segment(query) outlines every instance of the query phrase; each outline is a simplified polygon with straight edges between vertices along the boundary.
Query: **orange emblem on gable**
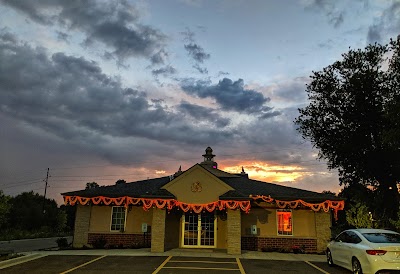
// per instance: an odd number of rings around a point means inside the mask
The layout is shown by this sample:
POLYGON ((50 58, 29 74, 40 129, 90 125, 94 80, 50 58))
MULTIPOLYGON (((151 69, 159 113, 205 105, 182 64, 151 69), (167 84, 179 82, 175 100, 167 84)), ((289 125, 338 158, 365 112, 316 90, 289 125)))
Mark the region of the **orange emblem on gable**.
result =
POLYGON ((200 192, 202 191, 202 187, 200 183, 201 182, 194 182, 191 187, 191 191, 194 192, 200 192))

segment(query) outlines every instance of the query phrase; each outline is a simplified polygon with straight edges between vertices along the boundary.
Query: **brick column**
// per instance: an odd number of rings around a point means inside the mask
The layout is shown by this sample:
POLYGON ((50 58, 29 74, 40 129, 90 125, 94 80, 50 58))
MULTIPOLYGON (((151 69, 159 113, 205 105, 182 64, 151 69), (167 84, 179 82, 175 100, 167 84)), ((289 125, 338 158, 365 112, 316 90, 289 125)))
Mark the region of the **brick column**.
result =
POLYGON ((326 213, 322 211, 318 212, 315 212, 315 222, 317 241, 317 252, 324 252, 326 248, 326 246, 331 237, 331 216, 330 212, 326 213))
POLYGON ((238 255, 236 254, 241 254, 241 214, 240 210, 233 210, 227 209, 227 253, 229 254, 238 255))
POLYGON ((79 248, 84 246, 88 244, 88 235, 90 224, 91 210, 91 206, 86 206, 88 205, 83 206, 78 204, 76 210, 76 214, 74 228, 73 247, 79 248))
POLYGON ((166 210, 162 209, 154 208, 153 210, 151 234, 151 252, 164 252, 165 250, 165 228, 166 210))

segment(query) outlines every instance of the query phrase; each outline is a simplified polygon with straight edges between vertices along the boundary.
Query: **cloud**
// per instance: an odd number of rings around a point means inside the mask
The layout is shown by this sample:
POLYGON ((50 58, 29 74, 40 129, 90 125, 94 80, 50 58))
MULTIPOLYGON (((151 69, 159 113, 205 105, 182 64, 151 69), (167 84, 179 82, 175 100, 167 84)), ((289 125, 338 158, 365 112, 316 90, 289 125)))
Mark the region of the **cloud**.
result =
POLYGON ((335 1, 325 0, 311 0, 306 2, 306 9, 314 10, 319 12, 321 11, 327 16, 328 22, 334 26, 336 28, 338 28, 344 21, 345 10, 339 10, 336 6, 336 5, 335 1))
POLYGON ((374 23, 369 27, 367 35, 367 42, 370 44, 377 42, 380 43, 385 42, 381 40, 388 38, 386 37, 392 38, 396 36, 400 33, 400 1, 392 1, 390 5, 386 8, 378 18, 376 18, 374 23))
POLYGON ((115 56, 121 64, 125 58, 136 57, 150 58, 152 63, 161 63, 163 61, 159 58, 155 56, 166 49, 164 44, 166 37, 162 32, 150 26, 139 23, 139 12, 127 1, 112 2, 95 0, 82 1, 76 0, 65 1, 61 0, 48 1, 44 0, 38 1, 10 0, 4 0, 3 3, 25 14, 32 20, 37 23, 45 25, 55 25, 63 27, 66 31, 79 31, 85 34, 84 45, 90 46, 97 42, 111 49, 109 53, 115 56))
POLYGON ((194 118, 195 119, 197 123, 204 121, 210 122, 215 124, 217 127, 221 127, 221 128, 226 126, 230 123, 230 119, 221 117, 214 109, 201 106, 200 105, 192 104, 186 101, 182 101, 178 107, 178 108, 182 113, 187 114, 194 118))
POLYGON ((204 74, 208 74, 208 69, 204 67, 201 67, 200 64, 203 64, 205 60, 209 59, 211 55, 208 53, 206 53, 203 47, 196 43, 194 38, 195 34, 194 32, 193 32, 188 28, 184 31, 180 33, 184 36, 184 40, 188 43, 183 45, 188 54, 195 62, 193 66, 199 73, 204 74))
POLYGON ((68 43, 70 41, 68 40, 70 36, 66 33, 64 32, 58 31, 56 32, 57 34, 57 38, 59 41, 63 41, 68 43))
POLYGON ((152 72, 153 76, 158 77, 156 76, 163 75, 165 77, 169 76, 170 75, 174 74, 178 71, 175 68, 169 65, 158 69, 156 69, 152 70, 152 72))
POLYGON ((210 54, 206 53, 202 47, 197 44, 193 43, 189 43, 191 44, 185 44, 184 47, 188 53, 195 61, 199 63, 203 63, 205 60, 210 58, 210 54))
POLYGON ((264 105, 271 100, 262 94, 262 93, 255 90, 245 89, 243 80, 241 79, 234 81, 228 78, 223 78, 218 84, 212 85, 210 81, 187 79, 182 80, 181 85, 182 90, 188 94, 197 96, 201 98, 214 98, 223 110, 234 111, 241 113, 263 115, 270 112, 272 108, 264 105))
POLYGON ((199 72, 202 74, 208 74, 208 72, 207 68, 203 67, 200 67, 200 65, 196 64, 192 67, 194 68, 199 72))
POLYGON ((310 77, 298 77, 291 79, 286 79, 282 81, 265 86, 261 87, 256 87, 263 91, 263 93, 270 97, 275 103, 278 103, 284 106, 301 104, 307 101, 307 93, 305 92, 306 86, 310 81, 310 77))
POLYGON ((130 88, 123 87, 119 79, 104 74, 96 62, 90 61, 82 57, 72 57, 58 52, 49 57, 46 50, 42 48, 33 48, 25 43, 11 43, 13 36, 9 34, 1 34, 0 39, 0 63, 0 112, 8 116, 39 128, 70 142, 84 143, 91 147, 106 144, 110 138, 144 138, 156 141, 162 140, 166 143, 207 143, 211 141, 215 143, 226 141, 234 135, 231 131, 211 127, 201 127, 184 118, 179 114, 148 99, 145 92, 130 88))

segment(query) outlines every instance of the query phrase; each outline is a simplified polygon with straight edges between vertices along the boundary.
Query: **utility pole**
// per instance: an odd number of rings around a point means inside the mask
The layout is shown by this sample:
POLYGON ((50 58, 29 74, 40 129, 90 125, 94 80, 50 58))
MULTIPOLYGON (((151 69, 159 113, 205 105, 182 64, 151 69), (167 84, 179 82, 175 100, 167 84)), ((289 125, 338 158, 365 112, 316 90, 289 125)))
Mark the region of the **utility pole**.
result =
POLYGON ((44 194, 43 207, 43 214, 45 214, 45 204, 47 189, 48 185, 49 171, 49 167, 47 170, 47 173, 45 181, 45 190, 44 194))

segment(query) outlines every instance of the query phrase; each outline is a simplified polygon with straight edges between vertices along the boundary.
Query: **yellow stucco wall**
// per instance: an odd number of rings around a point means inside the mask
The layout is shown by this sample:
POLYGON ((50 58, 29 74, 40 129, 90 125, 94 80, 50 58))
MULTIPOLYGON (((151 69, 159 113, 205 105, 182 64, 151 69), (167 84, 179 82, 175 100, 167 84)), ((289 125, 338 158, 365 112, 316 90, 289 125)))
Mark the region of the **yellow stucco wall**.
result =
MULTIPOLYGON (((92 209, 90 223, 89 232, 95 233, 106 232, 111 232, 110 228, 111 226, 111 222, 112 206, 93 206, 92 209)), ((148 211, 144 211, 142 207, 131 207, 131 209, 127 211, 125 232, 130 233, 142 233, 142 223, 146 223, 151 226, 152 218, 152 208, 148 211)))
MULTIPOLYGON (((250 229, 251 225, 256 225, 260 233, 256 236, 265 237, 271 237, 278 236, 277 232, 277 228, 276 209, 251 208, 250 214, 242 213, 242 219, 241 236, 250 236, 250 229)), ((316 237, 315 222, 314 212, 310 210, 303 210, 292 210, 293 234, 292 236, 297 237, 316 237)))
POLYGON ((181 201, 185 203, 189 203, 204 204, 213 202, 219 200, 219 196, 223 194, 232 189, 232 188, 199 166, 196 165, 163 187, 177 197, 177 200, 181 201), (192 192, 192 184, 198 182, 199 182, 201 186, 201 191, 192 192))
POLYGON ((149 211, 144 211, 142 207, 132 207, 132 208, 128 213, 126 221, 126 232, 129 233, 142 233, 142 223, 147 223, 149 227, 150 225, 151 227, 152 220, 153 210, 151 209, 147 210, 149 211))
POLYGON ((112 207, 110 206, 98 206, 94 205, 92 207, 90 223, 89 232, 95 233, 102 232, 110 232, 111 214, 112 207))
POLYGON ((221 218, 219 216, 217 219, 217 244, 216 248, 221 249, 226 249, 227 247, 227 220, 221 220, 221 218))

